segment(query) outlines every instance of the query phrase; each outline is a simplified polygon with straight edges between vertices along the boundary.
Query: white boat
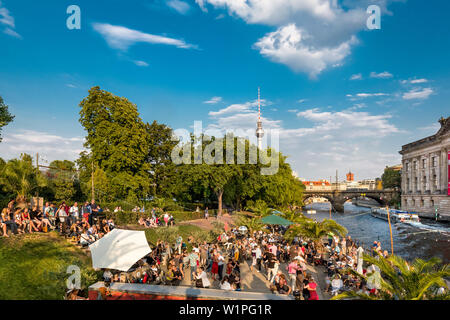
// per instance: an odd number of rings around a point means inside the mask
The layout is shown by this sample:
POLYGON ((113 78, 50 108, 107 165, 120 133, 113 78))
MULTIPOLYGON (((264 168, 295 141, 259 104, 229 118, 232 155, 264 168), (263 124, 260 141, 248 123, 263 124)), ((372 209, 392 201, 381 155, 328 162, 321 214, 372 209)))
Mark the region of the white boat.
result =
MULTIPOLYGON (((398 222, 402 223, 407 222, 419 222, 420 220, 418 214, 410 212, 392 209, 390 209, 389 212, 390 220, 395 223, 398 222)), ((372 208, 371 213, 372 216, 388 221, 388 216, 387 209, 385 208, 372 208)))
POLYGON ((316 214, 316 210, 310 209, 311 210, 307 210, 307 214, 316 214))

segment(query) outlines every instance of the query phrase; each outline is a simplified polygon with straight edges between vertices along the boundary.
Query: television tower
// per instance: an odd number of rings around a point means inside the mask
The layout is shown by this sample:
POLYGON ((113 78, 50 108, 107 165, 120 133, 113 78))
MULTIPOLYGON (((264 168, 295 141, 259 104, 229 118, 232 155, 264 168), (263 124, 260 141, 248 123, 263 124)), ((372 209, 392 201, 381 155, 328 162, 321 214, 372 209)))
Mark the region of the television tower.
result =
POLYGON ((258 86, 258 116, 256 134, 258 146, 259 147, 257 148, 262 150, 262 138, 264 135, 264 131, 262 127, 261 115, 260 96, 260 89, 258 86))

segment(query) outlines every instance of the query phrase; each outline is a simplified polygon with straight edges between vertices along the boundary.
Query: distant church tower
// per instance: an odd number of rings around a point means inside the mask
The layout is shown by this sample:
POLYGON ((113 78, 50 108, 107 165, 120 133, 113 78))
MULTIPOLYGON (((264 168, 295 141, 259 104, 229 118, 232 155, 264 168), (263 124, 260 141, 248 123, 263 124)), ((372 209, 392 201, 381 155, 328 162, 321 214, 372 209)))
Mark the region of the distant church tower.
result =
POLYGON ((257 148, 262 150, 262 138, 264 135, 264 131, 262 127, 261 115, 260 98, 260 89, 258 86, 258 116, 256 134, 258 146, 259 147, 257 148))

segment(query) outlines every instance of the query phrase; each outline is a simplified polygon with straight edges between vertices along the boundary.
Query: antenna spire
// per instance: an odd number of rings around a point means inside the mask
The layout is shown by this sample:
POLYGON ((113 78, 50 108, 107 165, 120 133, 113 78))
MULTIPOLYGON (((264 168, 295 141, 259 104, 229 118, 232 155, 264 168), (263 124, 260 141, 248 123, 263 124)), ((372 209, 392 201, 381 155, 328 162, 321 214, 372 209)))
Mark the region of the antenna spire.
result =
POLYGON ((258 143, 258 148, 262 150, 262 138, 264 135, 264 131, 262 127, 261 114, 260 94, 260 87, 258 87, 258 115, 257 126, 256 135, 258 143))
POLYGON ((260 121, 261 110, 260 107, 260 87, 258 87, 258 121, 260 121))

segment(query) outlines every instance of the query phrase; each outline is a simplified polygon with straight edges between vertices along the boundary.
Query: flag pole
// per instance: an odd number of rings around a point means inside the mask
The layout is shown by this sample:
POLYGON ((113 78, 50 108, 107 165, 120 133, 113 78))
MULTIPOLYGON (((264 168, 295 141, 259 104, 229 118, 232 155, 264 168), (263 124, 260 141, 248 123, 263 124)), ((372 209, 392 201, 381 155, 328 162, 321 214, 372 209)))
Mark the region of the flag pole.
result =
POLYGON ((390 218, 390 211, 388 205, 386 207, 387 212, 387 216, 389 224, 390 235, 391 247, 391 254, 395 253, 394 252, 393 246, 393 242, 392 229, 390 218))

